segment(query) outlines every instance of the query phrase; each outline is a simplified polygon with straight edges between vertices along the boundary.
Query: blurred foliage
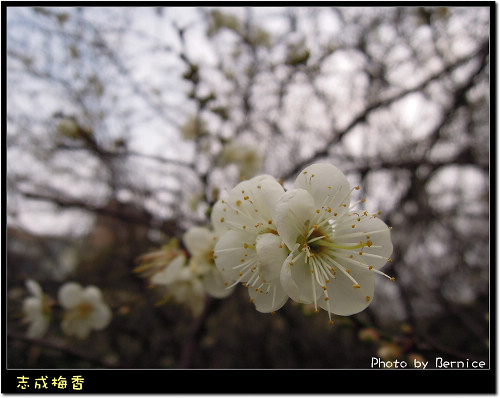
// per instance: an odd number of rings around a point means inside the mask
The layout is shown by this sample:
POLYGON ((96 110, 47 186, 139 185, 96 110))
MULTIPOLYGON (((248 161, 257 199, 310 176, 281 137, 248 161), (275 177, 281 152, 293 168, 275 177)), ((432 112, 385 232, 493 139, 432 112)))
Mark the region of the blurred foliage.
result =
POLYGON ((491 8, 483 7, 443 7, 169 8, 7 7, 7 97, 7 292, 8 368, 369 368, 371 357, 432 360, 438 355, 453 360, 469 358, 488 361, 490 290, 489 239, 490 74, 489 65, 491 8), (394 255, 383 271, 396 277, 396 284, 379 278, 372 306, 349 318, 336 317, 332 328, 325 313, 290 301, 274 315, 257 313, 243 288, 223 300, 208 299, 204 313, 195 319, 185 307, 171 302, 157 307, 158 294, 133 272, 140 255, 182 235, 191 225, 205 225, 219 193, 234 186, 241 178, 268 172, 289 187, 296 173, 310 163, 327 160, 346 172, 353 186, 359 184, 368 209, 381 209, 382 219, 393 228, 394 255), (41 339, 28 340, 20 316, 26 278, 35 279, 53 298, 64 280, 100 286, 115 315, 110 326, 80 342, 62 335, 56 323, 41 339), (238 159, 233 147, 258 149, 246 159, 238 159))

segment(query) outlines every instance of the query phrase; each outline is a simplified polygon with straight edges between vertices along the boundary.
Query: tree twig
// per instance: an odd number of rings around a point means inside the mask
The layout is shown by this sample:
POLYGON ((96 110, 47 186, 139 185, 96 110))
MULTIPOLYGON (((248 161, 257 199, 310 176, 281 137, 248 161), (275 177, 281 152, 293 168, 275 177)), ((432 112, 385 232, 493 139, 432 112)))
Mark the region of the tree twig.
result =
POLYGON ((84 360, 95 365, 99 367, 110 368, 120 367, 106 360, 101 357, 91 355, 87 352, 71 347, 61 342, 39 338, 30 338, 22 334, 10 331, 7 331, 7 337, 9 338, 56 350, 75 358, 84 360))

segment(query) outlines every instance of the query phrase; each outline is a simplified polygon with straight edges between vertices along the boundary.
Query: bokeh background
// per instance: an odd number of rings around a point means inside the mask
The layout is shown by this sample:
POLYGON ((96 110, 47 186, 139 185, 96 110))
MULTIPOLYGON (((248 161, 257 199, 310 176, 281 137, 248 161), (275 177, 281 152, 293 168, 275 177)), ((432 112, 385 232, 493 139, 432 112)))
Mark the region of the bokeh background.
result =
POLYGON ((449 360, 489 360, 490 258, 489 198, 490 148, 490 7, 196 7, 59 7, 7 7, 6 14, 7 116, 6 229, 7 366, 11 368, 189 368, 208 369, 369 368, 371 358, 432 361, 439 356, 449 360), (344 171, 369 211, 376 211, 392 229, 393 261, 382 269, 397 280, 377 279, 375 299, 367 310, 350 317, 336 317, 330 327, 327 314, 290 301, 274 315, 257 313, 240 286, 228 299, 208 299, 203 314, 194 318, 188 307, 172 301, 156 306, 161 296, 133 271, 140 255, 178 238, 192 225, 207 225, 210 209, 219 194, 244 178, 263 173, 272 174, 288 188, 303 167, 318 161, 332 163, 344 171), (35 279, 52 298, 67 280, 100 287, 113 312, 112 324, 82 340, 63 335, 55 319, 46 336, 28 339, 21 312, 28 278, 35 279))

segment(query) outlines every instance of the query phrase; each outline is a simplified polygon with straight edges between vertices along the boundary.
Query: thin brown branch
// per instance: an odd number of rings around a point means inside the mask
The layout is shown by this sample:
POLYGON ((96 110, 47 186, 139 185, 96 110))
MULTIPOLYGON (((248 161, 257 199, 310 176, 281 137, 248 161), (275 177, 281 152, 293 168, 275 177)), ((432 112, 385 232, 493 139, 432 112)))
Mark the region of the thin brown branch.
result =
POLYGON ((116 365, 100 357, 89 354, 87 351, 80 350, 58 341, 39 338, 30 338, 22 334, 10 331, 8 331, 6 336, 10 339, 13 339, 59 351, 71 357, 87 361, 88 362, 99 367, 108 368, 116 368, 116 365))
MULTIPOLYGON (((315 159, 328 156, 329 148, 340 142, 344 136, 348 133, 355 127, 366 120, 370 114, 379 109, 390 105, 410 94, 424 90, 428 86, 433 82, 446 76, 461 66, 476 58, 480 58, 481 64, 478 71, 473 72, 471 82, 484 67, 485 61, 489 53, 489 42, 482 45, 475 53, 470 56, 464 57, 452 64, 447 66, 440 71, 430 76, 422 82, 393 96, 375 102, 368 106, 356 116, 352 120, 345 128, 333 135, 332 139, 326 143, 323 149, 316 152, 308 158, 295 164, 294 168, 281 177, 284 180, 290 179, 298 173, 315 159)), ((469 85, 466 84, 458 89, 462 95, 468 90, 469 85)))

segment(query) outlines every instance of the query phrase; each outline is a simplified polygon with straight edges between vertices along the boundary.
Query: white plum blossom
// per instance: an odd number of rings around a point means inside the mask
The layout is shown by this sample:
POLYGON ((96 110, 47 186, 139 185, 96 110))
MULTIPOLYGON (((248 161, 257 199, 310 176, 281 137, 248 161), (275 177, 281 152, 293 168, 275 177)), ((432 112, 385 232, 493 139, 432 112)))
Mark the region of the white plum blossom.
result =
POLYGON ((23 300, 23 313, 25 322, 30 323, 26 334, 30 338, 38 338, 43 336, 47 331, 49 326, 51 314, 50 299, 44 294, 42 289, 36 281, 29 279, 25 283, 27 289, 31 295, 23 300))
POLYGON ((280 271, 280 280, 284 290, 292 300, 303 303, 313 303, 317 311, 317 306, 327 311, 331 320, 331 314, 350 315, 360 312, 368 306, 372 300, 374 292, 374 277, 376 273, 388 276, 378 270, 388 262, 393 249, 390 237, 390 229, 375 214, 351 209, 356 205, 351 205, 350 196, 354 188, 350 188, 348 180, 340 170, 331 164, 314 164, 304 169, 297 177, 293 188, 284 194, 277 205, 275 222, 278 233, 290 252, 280 271))
POLYGON ((225 284, 220 271, 216 268, 214 258, 214 249, 217 239, 217 232, 210 230, 206 227, 193 226, 183 235, 183 241, 190 255, 188 267, 189 266, 194 274, 199 277, 207 293, 216 298, 224 298, 230 295, 234 289, 228 289, 225 284))
POLYGON ((249 295, 257 310, 264 313, 276 311, 284 305, 288 298, 280 283, 280 269, 289 252, 279 236, 275 222, 276 212, 276 205, 284 193, 283 187, 278 183, 276 179, 268 175, 261 175, 239 183, 229 192, 226 198, 219 200, 215 205, 212 211, 212 222, 215 229, 225 231, 220 237, 215 247, 214 254, 215 263, 229 287, 241 283, 248 288, 249 295))
POLYGON ((84 288, 79 284, 75 282, 67 282, 58 290, 58 300, 64 311, 61 327, 65 334, 83 339, 87 337, 92 330, 101 330, 108 326, 112 317, 112 312, 109 306, 105 303, 100 289, 95 286, 88 286, 84 288))
POLYGON ((189 306, 194 316, 200 315, 204 308, 205 290, 201 281, 195 273, 193 267, 187 266, 187 257, 183 254, 179 254, 165 267, 151 278, 152 285, 158 285, 166 287, 167 293, 163 300, 158 304, 161 304, 172 298, 177 302, 189 306))

